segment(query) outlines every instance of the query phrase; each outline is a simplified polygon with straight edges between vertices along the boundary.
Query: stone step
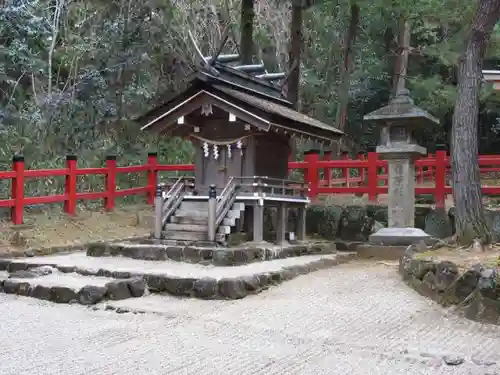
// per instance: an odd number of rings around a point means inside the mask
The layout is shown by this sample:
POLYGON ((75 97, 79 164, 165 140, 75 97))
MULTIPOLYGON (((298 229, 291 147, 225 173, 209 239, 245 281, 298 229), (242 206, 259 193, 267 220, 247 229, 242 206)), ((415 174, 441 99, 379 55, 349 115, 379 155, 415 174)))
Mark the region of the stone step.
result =
POLYGON ((199 201, 187 200, 183 200, 180 205, 180 209, 186 211, 208 211, 208 201, 199 201))
POLYGON ((227 225, 219 225, 217 231, 219 234, 223 234, 226 235, 231 233, 231 226, 227 225))
MULTIPOLYGON (((141 242, 124 241, 107 243, 96 243, 88 245, 86 255, 92 257, 125 257, 135 259, 160 261, 167 260, 182 262, 206 264, 225 267, 272 260, 311 255, 328 255, 337 253, 336 245, 328 241, 321 241, 306 243, 286 244, 284 247, 268 243, 249 243, 234 247, 225 247, 203 241, 195 243, 191 241, 157 240, 146 239, 141 242)), ((341 250, 354 253, 355 249, 342 248, 341 250)), ((216 237, 223 236, 217 233, 216 237)))
MULTIPOLYGON (((206 222, 208 219, 208 212, 200 211, 186 211, 179 209, 175 212, 175 213, 173 217, 182 218, 187 218, 187 220, 193 219, 201 221, 201 219, 205 220, 206 222)), ((238 210, 229 210, 226 216, 226 218, 231 219, 237 219, 241 218, 242 214, 242 211, 238 210)), ((179 219, 174 219, 177 220, 179 219)), ((180 219, 183 220, 185 219, 180 219)))
POLYGON ((48 266, 43 266, 25 270, 19 270, 11 272, 0 271, 0 292, 25 296, 61 303, 77 303, 85 305, 90 305, 98 303, 103 300, 118 300, 143 296, 147 291, 146 282, 142 277, 138 277, 119 279, 88 274, 84 275, 75 272, 67 273, 62 272, 56 268, 48 266))
POLYGON ((208 218, 208 212, 206 211, 201 211, 189 210, 177 209, 174 215, 176 217, 184 217, 203 218, 208 218))
MULTIPOLYGON (((239 299, 251 294, 262 292, 272 285, 276 285, 301 275, 347 262, 356 254, 344 252, 328 255, 310 255, 265 261, 229 267, 208 267, 204 265, 171 261, 155 261, 139 260, 122 257, 88 257, 83 251, 74 253, 50 256, 26 258, 4 259, 0 260, 0 267, 11 271, 16 270, 22 270, 47 265, 55 268, 62 272, 75 272, 79 274, 119 278, 125 280, 129 280, 131 276, 144 279, 150 291, 154 293, 167 293, 178 296, 188 296, 206 299, 239 299)), ((25 287, 17 286, 18 290, 26 291, 25 287)), ((88 281, 77 285, 81 288, 88 281)), ((100 284, 109 285, 104 281, 100 284)), ((7 288, 13 287, 8 283, 7 288)), ((3 282, 3 289, 7 285, 3 282)))
POLYGON ((167 240, 178 240, 201 241, 206 241, 208 236, 208 235, 207 231, 202 232, 186 231, 162 231, 162 239, 167 240))
POLYGON ((170 223, 181 224, 205 225, 206 226, 208 221, 208 217, 206 216, 199 217, 185 216, 171 216, 170 219, 170 223))
POLYGON ((226 218, 233 219, 240 219, 242 216, 242 211, 238 210, 229 210, 226 216, 226 218))
MULTIPOLYGON (((180 210, 185 211, 201 211, 208 212, 208 201, 201 201, 183 200, 179 208, 180 210)), ((231 208, 232 210, 236 210, 243 211, 245 208, 245 203, 243 202, 234 202, 231 208)))
POLYGON ((197 224, 175 223, 167 223, 165 226, 164 230, 167 232, 175 231, 196 232, 207 232, 208 230, 208 225, 206 224, 197 224))
POLYGON ((241 202, 235 202, 231 208, 232 210, 236 210, 243 211, 245 210, 245 203, 241 202))
POLYGON ((236 223, 237 218, 231 217, 227 217, 223 219, 222 225, 229 226, 229 227, 233 227, 237 224, 236 223))

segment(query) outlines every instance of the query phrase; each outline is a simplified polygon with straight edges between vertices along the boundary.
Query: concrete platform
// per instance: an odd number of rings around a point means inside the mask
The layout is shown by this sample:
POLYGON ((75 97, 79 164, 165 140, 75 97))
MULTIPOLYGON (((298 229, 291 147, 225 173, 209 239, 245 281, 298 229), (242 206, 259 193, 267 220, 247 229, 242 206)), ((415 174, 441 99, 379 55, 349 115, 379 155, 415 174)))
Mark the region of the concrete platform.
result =
POLYGON ((137 260, 120 257, 88 257, 83 251, 70 254, 29 258, 0 260, 0 270, 5 270, 11 273, 43 266, 51 266, 63 273, 74 273, 87 276, 91 275, 118 279, 143 278, 152 292, 165 292, 179 296, 190 296, 199 298, 210 299, 222 298, 227 299, 240 299, 250 294, 259 293, 269 287, 303 274, 345 263, 354 257, 355 253, 343 253, 328 255, 311 255, 253 263, 245 265, 230 267, 222 267, 208 266, 171 261, 155 261, 137 260))

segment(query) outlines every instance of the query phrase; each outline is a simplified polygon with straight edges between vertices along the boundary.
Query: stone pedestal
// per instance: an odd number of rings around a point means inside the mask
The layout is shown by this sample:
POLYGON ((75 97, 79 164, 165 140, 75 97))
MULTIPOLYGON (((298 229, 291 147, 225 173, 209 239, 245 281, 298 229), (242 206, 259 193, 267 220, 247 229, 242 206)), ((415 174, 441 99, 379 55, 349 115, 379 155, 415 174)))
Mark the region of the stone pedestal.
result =
POLYGON ((370 236, 369 239, 370 243, 375 245, 394 246, 406 246, 423 242, 430 245, 431 237, 422 230, 418 228, 408 227, 391 227, 389 228, 383 228, 378 231, 370 236))
POLYGON ((420 229, 414 228, 415 206, 415 159, 426 153, 426 149, 420 146, 413 144, 389 144, 391 145, 378 146, 377 150, 381 158, 387 159, 389 167, 388 193, 389 197, 388 208, 388 228, 382 228, 374 234, 369 237, 370 243, 378 245, 393 246, 403 246, 417 244, 423 241, 429 244, 430 236, 420 229))

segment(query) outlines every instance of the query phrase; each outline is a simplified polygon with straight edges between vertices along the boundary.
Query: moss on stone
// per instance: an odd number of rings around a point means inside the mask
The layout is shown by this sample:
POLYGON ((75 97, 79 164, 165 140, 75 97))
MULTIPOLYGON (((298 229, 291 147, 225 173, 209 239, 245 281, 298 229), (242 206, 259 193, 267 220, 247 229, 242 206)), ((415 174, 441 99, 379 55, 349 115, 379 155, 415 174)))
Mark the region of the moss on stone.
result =
POLYGON ((420 260, 434 260, 434 259, 436 255, 435 251, 429 250, 428 251, 417 253, 414 256, 414 258, 420 260))

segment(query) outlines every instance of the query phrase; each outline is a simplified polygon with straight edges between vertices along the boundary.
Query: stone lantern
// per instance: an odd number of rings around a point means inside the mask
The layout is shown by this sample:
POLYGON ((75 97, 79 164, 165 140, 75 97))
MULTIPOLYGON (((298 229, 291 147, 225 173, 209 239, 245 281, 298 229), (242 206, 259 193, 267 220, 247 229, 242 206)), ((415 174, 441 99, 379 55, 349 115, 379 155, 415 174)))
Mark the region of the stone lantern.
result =
POLYGON ((414 228, 415 202, 415 160, 426 153, 426 149, 416 143, 414 133, 417 128, 421 128, 427 125, 439 123, 437 119, 424 110, 415 105, 409 95, 409 91, 403 87, 398 90, 397 94, 388 105, 364 116, 364 120, 375 122, 381 129, 381 138, 380 145, 375 148, 381 159, 388 160, 388 193, 389 197, 388 208, 388 228, 383 228, 369 237, 371 243, 386 245, 409 245, 429 240, 430 236, 420 229, 414 228))

